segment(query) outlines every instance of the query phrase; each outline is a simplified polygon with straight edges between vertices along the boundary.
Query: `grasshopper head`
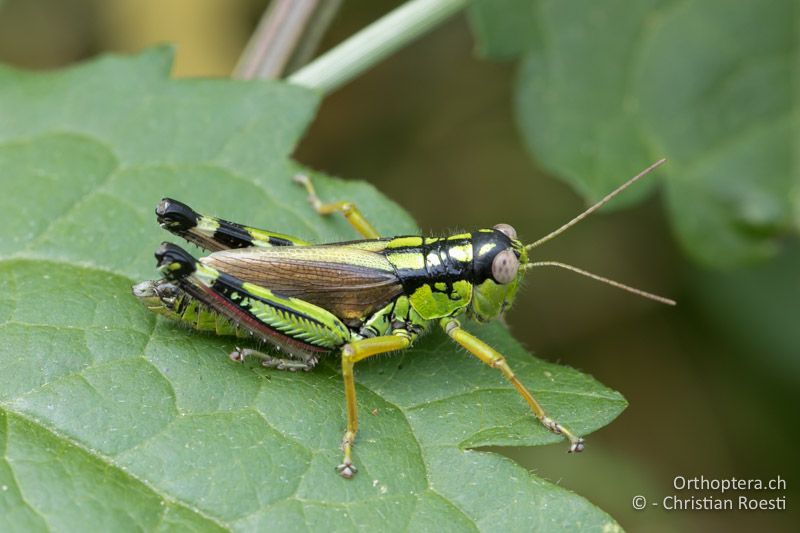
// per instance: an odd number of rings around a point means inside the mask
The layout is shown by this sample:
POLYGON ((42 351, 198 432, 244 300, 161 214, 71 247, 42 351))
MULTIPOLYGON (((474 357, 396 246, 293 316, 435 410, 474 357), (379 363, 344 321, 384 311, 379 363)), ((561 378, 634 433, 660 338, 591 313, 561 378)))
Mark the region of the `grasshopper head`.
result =
POLYGON ((499 316, 512 304, 523 277, 528 259, 524 245, 518 240, 514 228, 506 224, 499 224, 490 230, 481 230, 473 234, 473 266, 475 274, 475 280, 469 312, 471 317, 479 321, 488 321, 499 316))

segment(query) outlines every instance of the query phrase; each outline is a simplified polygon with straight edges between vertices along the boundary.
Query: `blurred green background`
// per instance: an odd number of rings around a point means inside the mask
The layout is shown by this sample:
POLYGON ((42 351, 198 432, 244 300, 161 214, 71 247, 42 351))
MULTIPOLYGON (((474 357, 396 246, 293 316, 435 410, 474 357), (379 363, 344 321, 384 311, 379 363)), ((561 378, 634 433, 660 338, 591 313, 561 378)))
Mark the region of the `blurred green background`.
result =
MULTIPOLYGON (((632 531, 795 530, 798 463, 793 448, 798 439, 796 391, 800 380, 800 245, 793 237, 783 241, 781 253, 768 263, 722 272, 704 270, 687 259, 674 242, 658 194, 634 208, 597 216, 536 253, 539 258, 566 261, 639 287, 678 299, 678 308, 666 308, 564 272, 536 271, 507 319, 516 337, 541 357, 579 368, 624 394, 631 405, 614 423, 589 438, 587 454, 567 457, 562 446, 501 450, 538 474, 589 498, 632 531), (630 498, 639 493, 653 500, 672 493, 672 480, 676 475, 770 479, 779 475, 788 481, 788 511, 739 512, 632 510, 630 498)), ((507 222, 528 242, 548 232, 581 211, 586 205, 569 187, 540 169, 525 149, 516 125, 511 101, 516 65, 478 60, 466 16, 460 15, 325 99, 318 116, 295 155, 300 162, 338 176, 369 181, 408 210, 426 232, 437 234, 507 222)), ((178 45, 174 76, 228 76, 267 3, 255 0, 7 0, 0 7, 0 61, 32 69, 58 68, 108 51, 133 52, 161 41, 178 45)), ((330 48, 402 2, 381 0, 346 0, 320 46, 330 48)))

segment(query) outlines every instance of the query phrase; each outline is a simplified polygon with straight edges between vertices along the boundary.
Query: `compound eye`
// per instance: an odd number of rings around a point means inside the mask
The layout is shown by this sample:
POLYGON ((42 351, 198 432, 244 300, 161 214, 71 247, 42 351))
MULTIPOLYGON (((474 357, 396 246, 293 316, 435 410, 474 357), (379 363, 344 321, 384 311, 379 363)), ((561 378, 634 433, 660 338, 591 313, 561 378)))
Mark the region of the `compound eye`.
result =
POLYGON ((493 229, 499 231, 507 236, 513 240, 517 240, 517 234, 515 229, 511 226, 504 223, 494 225, 493 229))
POLYGON ((509 248, 498 253, 493 260, 492 265, 492 275, 495 281, 501 284, 507 284, 514 280, 517 274, 519 267, 519 261, 513 250, 509 248))

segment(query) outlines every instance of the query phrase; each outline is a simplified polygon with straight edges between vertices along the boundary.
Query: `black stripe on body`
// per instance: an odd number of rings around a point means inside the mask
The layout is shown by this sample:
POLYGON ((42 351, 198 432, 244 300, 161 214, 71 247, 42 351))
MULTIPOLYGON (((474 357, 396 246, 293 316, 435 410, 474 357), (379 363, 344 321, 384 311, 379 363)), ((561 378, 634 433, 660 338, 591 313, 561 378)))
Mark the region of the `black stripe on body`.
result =
POLYGON ((273 302, 268 302, 250 293, 235 288, 236 282, 230 283, 231 279, 222 279, 222 277, 231 278, 222 274, 205 293, 213 299, 208 303, 233 320, 236 324, 246 328, 266 342, 290 349, 299 349, 309 351, 330 351, 328 347, 315 345, 300 339, 295 338, 279 331, 261 320, 253 313, 249 300, 257 300, 266 305, 321 326, 319 321, 273 302), (217 300, 220 304, 214 304, 213 300, 217 300))
POLYGON ((256 300, 281 312, 315 324, 323 329, 327 326, 318 320, 306 314, 285 306, 277 302, 264 299, 250 292, 243 288, 242 281, 234 277, 224 273, 219 273, 219 277, 213 282, 212 287, 216 292, 220 294, 240 308, 248 312, 254 319, 258 320, 250 311, 250 305, 243 300, 250 299, 256 300))
POLYGON ((202 234, 197 228, 201 215, 184 203, 170 198, 163 198, 156 208, 155 212, 158 222, 162 228, 204 249, 211 250, 219 250, 231 245, 228 241, 223 246, 210 236, 202 234))
POLYGON ((451 255, 453 248, 470 246, 470 239, 423 239, 422 245, 418 246, 387 249, 386 254, 389 258, 396 254, 416 254, 421 255, 424 265, 422 268, 397 268, 396 273, 400 280, 405 294, 410 295, 423 285, 429 285, 434 292, 442 292, 452 296, 454 282, 462 280, 470 281, 472 277, 472 261, 463 261, 451 255))
POLYGON ((219 226, 213 235, 213 239, 228 248, 245 248, 253 245, 253 239, 243 227, 237 224, 218 219, 219 226))
POLYGON ((479 284, 492 278, 492 264, 496 255, 501 251, 512 247, 511 239, 502 232, 495 230, 481 230, 470 234, 470 238, 449 238, 439 239, 433 238, 423 239, 420 246, 388 248, 385 253, 390 259, 393 254, 420 254, 425 262, 423 268, 407 269, 397 267, 396 272, 402 283, 405 294, 411 294, 420 287, 427 284, 435 292, 452 293, 452 283, 459 281, 467 281, 474 284, 479 284), (471 260, 463 261, 451 254, 452 249, 465 246, 471 247, 471 260), (436 288, 436 284, 444 284, 445 290, 436 288))
MULTIPOLYGON (((254 245, 254 239, 249 229, 243 225, 214 217, 204 217, 182 202, 169 198, 163 198, 155 210, 159 224, 165 229, 176 235, 205 249, 212 250, 246 248, 254 245), (214 222, 219 225, 212 235, 203 234, 204 232, 196 229, 201 218, 205 220, 214 222)), ((259 238, 267 241, 270 246, 295 246, 291 240, 272 235, 265 235, 259 238)))
MULTIPOLYGON (((220 224, 214 235, 214 239, 230 248, 244 248, 254 246, 254 239, 249 230, 244 225, 216 218, 214 220, 220 224)), ((267 243, 272 246, 294 246, 295 243, 287 239, 271 235, 265 235, 267 243)))
POLYGON ((273 328, 256 318, 249 310, 249 305, 243 305, 239 302, 234 301, 216 286, 212 288, 193 284, 187 280, 183 280, 180 287, 189 295, 218 312, 230 320, 238 327, 251 332, 254 336, 267 343, 285 348, 290 352, 298 350, 321 352, 330 350, 325 347, 319 347, 289 336, 273 328))

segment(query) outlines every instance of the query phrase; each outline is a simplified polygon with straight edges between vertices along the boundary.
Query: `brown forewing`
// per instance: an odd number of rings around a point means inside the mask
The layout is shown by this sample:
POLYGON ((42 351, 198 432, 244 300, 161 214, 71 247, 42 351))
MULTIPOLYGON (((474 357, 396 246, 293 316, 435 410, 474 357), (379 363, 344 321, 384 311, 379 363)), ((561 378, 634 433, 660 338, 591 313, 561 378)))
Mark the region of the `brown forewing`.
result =
POLYGON ((349 325, 357 325, 366 317, 383 307, 402 293, 402 287, 390 263, 381 254, 344 245, 325 245, 300 247, 253 248, 219 251, 201 259, 204 264, 248 282, 267 288, 280 295, 298 298, 328 310, 349 325))

